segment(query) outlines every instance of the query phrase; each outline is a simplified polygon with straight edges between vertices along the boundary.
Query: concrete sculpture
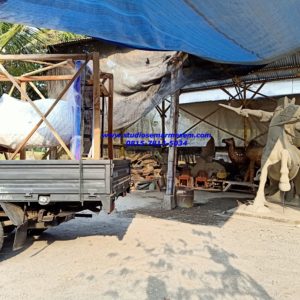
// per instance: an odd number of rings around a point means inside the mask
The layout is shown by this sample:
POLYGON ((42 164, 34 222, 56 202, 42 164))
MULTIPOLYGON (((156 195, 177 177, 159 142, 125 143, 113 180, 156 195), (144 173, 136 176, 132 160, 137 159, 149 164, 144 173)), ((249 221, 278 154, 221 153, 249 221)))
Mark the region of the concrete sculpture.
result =
POLYGON ((285 97, 282 104, 277 107, 274 112, 268 112, 260 110, 242 109, 242 107, 238 108, 234 108, 230 106, 219 104, 224 107, 233 110, 240 115, 247 117, 250 116, 256 116, 263 122, 270 122, 268 133, 266 146, 264 148, 261 163, 261 171, 259 187, 254 201, 253 208, 257 211, 263 212, 268 209, 264 206, 266 202, 264 189, 268 176, 272 184, 278 184, 278 187, 281 192, 288 192, 291 188, 291 180, 295 183, 296 194, 300 195, 300 176, 299 172, 300 160, 300 152, 296 145, 296 132, 300 130, 300 106, 295 104, 295 99, 291 100, 285 97))

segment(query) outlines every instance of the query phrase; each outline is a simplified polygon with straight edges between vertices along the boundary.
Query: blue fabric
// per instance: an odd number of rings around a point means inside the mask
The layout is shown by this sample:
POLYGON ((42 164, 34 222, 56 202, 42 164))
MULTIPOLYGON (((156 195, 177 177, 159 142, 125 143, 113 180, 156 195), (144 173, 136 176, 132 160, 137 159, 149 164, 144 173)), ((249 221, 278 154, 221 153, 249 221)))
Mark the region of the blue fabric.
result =
POLYGON ((298 25, 300 18, 300 1, 296 0, 177 0, 37 0, 0 0, 0 20, 8 22, 27 24, 31 26, 63 30, 87 35, 132 47, 156 50, 173 50, 184 51, 214 61, 250 64, 255 63, 264 63, 300 48, 300 29, 298 25))
MULTIPOLYGON (((74 95, 71 95, 74 97, 73 110, 74 119, 73 128, 72 138, 70 143, 71 147, 71 151, 77 161, 81 159, 81 143, 82 145, 81 136, 81 122, 82 114, 81 116, 82 104, 81 82, 81 76, 78 76, 74 83, 73 83, 72 87, 74 95)), ((75 63, 75 67, 76 71, 78 71, 83 63, 80 61, 76 61, 75 63)))

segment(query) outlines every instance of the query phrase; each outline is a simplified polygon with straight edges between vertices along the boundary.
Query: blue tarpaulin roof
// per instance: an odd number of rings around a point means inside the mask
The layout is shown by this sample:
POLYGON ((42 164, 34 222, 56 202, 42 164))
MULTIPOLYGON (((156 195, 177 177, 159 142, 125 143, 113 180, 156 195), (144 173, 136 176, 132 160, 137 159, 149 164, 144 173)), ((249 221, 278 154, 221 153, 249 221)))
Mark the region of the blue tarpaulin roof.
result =
POLYGON ((26 24, 31 26, 63 30, 78 33, 137 48, 157 50, 174 50, 187 52, 212 61, 250 64, 254 63, 261 64, 300 49, 300 1, 296 0, 162 0, 29 0, 0 0, 0 20, 8 22, 26 24))

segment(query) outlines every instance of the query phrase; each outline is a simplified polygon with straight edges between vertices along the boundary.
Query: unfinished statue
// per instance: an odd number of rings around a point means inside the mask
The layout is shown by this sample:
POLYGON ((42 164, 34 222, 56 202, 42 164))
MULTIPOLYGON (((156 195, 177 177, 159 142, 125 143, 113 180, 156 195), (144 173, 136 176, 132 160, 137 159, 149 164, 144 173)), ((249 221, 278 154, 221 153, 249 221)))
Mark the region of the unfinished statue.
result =
POLYGON ((270 122, 267 138, 267 142, 264 148, 261 163, 261 173, 259 187, 253 205, 254 210, 262 212, 268 210, 264 205, 266 201, 265 198, 264 190, 267 178, 268 176, 272 184, 277 183, 280 191, 285 193, 291 189, 291 181, 293 180, 296 190, 296 194, 300 196, 300 176, 299 172, 300 160, 300 150, 295 146, 296 138, 296 131, 300 131, 300 106, 295 104, 295 98, 291 100, 285 97, 282 104, 277 107, 274 112, 269 112, 261 110, 242 109, 242 107, 238 108, 234 108, 229 106, 220 104, 222 106, 231 110, 233 110, 240 115, 247 117, 250 116, 256 116, 263 122, 270 122))

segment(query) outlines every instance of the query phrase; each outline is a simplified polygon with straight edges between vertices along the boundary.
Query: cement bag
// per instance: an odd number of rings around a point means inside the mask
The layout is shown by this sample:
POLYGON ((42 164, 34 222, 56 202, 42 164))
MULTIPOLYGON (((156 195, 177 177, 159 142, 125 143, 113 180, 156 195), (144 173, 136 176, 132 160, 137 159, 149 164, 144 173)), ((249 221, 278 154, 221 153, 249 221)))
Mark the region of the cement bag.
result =
MULTIPOLYGON (((15 149, 30 132, 39 121, 40 117, 34 109, 31 104, 26 101, 21 101, 4 93, 0 99, 0 145, 15 149)), ((60 100, 59 102, 49 115, 47 119, 59 134, 67 145, 70 141, 72 135, 74 119, 74 104, 72 92, 67 95, 66 100, 60 100)), ((26 148, 38 146, 50 147, 59 145, 59 143, 48 128, 46 124, 43 122, 34 135, 30 139, 26 145, 26 148)), ((46 113, 48 109, 53 103, 55 99, 43 99, 34 101, 36 105, 42 113, 46 113)))

